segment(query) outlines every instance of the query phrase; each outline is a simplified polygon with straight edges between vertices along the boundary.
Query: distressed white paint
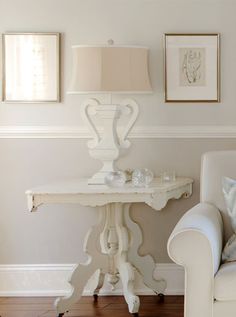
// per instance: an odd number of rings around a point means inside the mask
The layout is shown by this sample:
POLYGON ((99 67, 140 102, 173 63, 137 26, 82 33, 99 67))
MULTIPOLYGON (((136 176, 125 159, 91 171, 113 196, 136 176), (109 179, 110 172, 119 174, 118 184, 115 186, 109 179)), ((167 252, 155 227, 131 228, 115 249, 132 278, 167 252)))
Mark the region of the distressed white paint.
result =
POLYGON ((192 186, 193 180, 186 178, 178 178, 173 182, 162 183, 160 179, 154 179, 149 187, 135 187, 129 183, 122 187, 116 188, 110 188, 104 185, 88 185, 86 179, 80 179, 51 184, 32 189, 26 192, 28 200, 28 207, 30 211, 36 211, 40 205, 50 203, 80 203, 80 205, 98 207, 100 218, 98 225, 91 227, 85 239, 84 250, 88 256, 87 261, 83 264, 79 264, 74 270, 69 282, 72 286, 71 293, 67 296, 56 300, 55 304, 58 314, 64 313, 70 309, 72 305, 80 299, 88 279, 94 276, 93 287, 93 293, 98 294, 103 285, 104 275, 108 273, 108 280, 114 289, 116 283, 121 279, 124 296, 130 313, 138 313, 140 303, 139 298, 135 293, 135 281, 138 271, 143 277, 143 281, 146 286, 150 288, 157 294, 163 294, 166 288, 166 281, 162 278, 154 279, 153 274, 155 266, 155 262, 150 255, 140 256, 138 252, 139 247, 142 243, 142 232, 138 225, 132 221, 129 214, 129 210, 131 203, 140 202, 144 202, 156 210, 161 210, 167 204, 168 200, 181 198, 181 196, 188 197, 192 194, 192 186))
POLYGON ((92 207, 101 206, 112 203, 137 203, 143 202, 154 208, 156 210, 162 210, 170 199, 177 199, 186 194, 188 196, 192 194, 192 186, 193 180, 185 177, 177 177, 174 182, 162 182, 160 178, 155 178, 148 187, 134 187, 130 182, 121 187, 109 187, 105 185, 87 185, 87 179, 75 179, 52 183, 47 185, 40 186, 27 190, 26 193, 28 201, 28 209, 31 211, 36 211, 39 206, 43 204, 74 204, 74 203, 92 207))

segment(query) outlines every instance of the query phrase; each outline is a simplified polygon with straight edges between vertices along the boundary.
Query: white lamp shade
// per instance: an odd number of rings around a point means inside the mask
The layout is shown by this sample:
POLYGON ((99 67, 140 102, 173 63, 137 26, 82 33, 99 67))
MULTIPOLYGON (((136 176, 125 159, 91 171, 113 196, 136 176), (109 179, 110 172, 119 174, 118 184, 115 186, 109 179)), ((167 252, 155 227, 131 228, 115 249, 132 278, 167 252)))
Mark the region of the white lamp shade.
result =
POLYGON ((152 91, 148 70, 148 49, 143 47, 109 46, 102 47, 98 46, 73 46, 73 64, 71 81, 68 93, 101 93, 105 92, 122 93, 146 93, 152 91))

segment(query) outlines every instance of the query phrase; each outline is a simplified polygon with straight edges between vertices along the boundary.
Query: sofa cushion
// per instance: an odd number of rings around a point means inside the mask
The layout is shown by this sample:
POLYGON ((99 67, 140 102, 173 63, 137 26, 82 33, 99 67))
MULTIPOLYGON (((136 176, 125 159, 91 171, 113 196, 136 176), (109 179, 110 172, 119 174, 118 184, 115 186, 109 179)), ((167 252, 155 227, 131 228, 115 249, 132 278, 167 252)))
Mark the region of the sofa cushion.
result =
POLYGON ((236 300, 236 262, 227 262, 229 263, 222 264, 215 277, 214 284, 214 296, 216 300, 221 301, 225 301, 236 300))
POLYGON ((224 242, 225 244, 233 233, 230 218, 226 206, 222 189, 222 177, 227 176, 231 178, 236 179, 236 167, 235 169, 236 161, 236 150, 232 151, 218 151, 206 153, 204 154, 202 159, 201 180, 201 202, 213 204, 215 206, 220 210, 223 219, 224 227, 224 242))
POLYGON ((225 246, 225 247, 222 254, 222 261, 225 262, 229 262, 236 261, 236 181, 233 179, 227 177, 223 177, 223 192, 229 217, 231 221, 231 225, 233 230, 234 230, 234 233, 230 238, 225 246))

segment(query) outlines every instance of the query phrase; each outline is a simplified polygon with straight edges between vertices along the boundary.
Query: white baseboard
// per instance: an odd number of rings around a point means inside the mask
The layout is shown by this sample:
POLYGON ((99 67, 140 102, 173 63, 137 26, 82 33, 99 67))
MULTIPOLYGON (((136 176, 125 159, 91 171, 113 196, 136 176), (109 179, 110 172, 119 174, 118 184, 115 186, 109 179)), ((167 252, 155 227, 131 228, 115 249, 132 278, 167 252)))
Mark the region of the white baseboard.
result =
MULTIPOLYGON (((157 138, 236 138, 236 125, 196 125, 192 126, 188 125, 172 126, 165 125, 157 126, 152 126, 149 125, 145 126, 135 126, 132 130, 129 135, 130 138, 142 139, 157 138)), ((54 138, 61 139, 69 138, 83 139, 91 138, 91 134, 85 126, 2 126, 0 128, 0 138, 6 139, 7 138, 29 138, 50 139, 54 138)), ((99 132, 103 131, 100 127, 99 132)))
MULTIPOLYGON (((68 295, 70 291, 70 287, 68 280, 73 269, 74 265, 72 264, 56 264, 54 265, 0 265, 0 296, 59 296, 68 295)), ((165 278, 167 282, 167 288, 165 293, 168 295, 182 295, 184 291, 184 272, 183 268, 175 264, 157 264, 154 274, 156 278, 161 277, 165 278)), ((118 283, 116 289, 112 292, 110 285, 105 282, 104 286, 100 293, 103 295, 121 295, 122 291, 120 283, 118 283)), ((137 295, 150 295, 154 293, 151 290, 144 286, 140 278, 135 285, 137 295)), ((83 295, 91 295, 91 290, 88 282, 83 295)))

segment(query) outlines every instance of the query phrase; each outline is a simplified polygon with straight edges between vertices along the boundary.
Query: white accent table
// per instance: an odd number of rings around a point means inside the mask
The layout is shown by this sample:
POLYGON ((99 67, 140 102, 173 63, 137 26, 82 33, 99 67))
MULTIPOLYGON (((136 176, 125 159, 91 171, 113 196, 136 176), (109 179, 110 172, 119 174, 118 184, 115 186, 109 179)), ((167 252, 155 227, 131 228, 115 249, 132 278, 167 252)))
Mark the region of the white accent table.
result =
POLYGON ((88 255, 88 259, 86 263, 80 264, 75 268, 69 281, 72 286, 72 290, 69 296, 57 299, 55 304, 59 317, 69 310, 72 305, 80 299, 84 288, 89 278, 93 275, 94 287, 94 298, 96 299, 99 292, 103 284, 105 274, 108 274, 108 280, 113 287, 121 279, 125 299, 128 305, 130 313, 137 315, 140 303, 139 298, 134 292, 134 282, 138 271, 142 275, 144 284, 150 288, 157 294, 163 294, 166 288, 166 283, 164 279, 156 280, 153 277, 153 272, 156 264, 150 255, 142 256, 138 255, 138 249, 142 242, 142 235, 140 227, 130 218, 129 211, 131 203, 146 203, 154 209, 159 210, 163 209, 166 205, 169 199, 177 199, 182 196, 186 198, 191 196, 193 179, 178 177, 175 182, 169 183, 161 183, 160 179, 155 178, 149 187, 137 188, 128 183, 123 188, 110 188, 105 185, 87 185, 87 179, 77 179, 38 187, 27 191, 28 207, 30 211, 36 211, 39 206, 43 204, 58 204, 76 203, 86 206, 97 207, 100 215, 100 219, 98 225, 92 227, 89 231, 85 239, 85 251, 88 255))

